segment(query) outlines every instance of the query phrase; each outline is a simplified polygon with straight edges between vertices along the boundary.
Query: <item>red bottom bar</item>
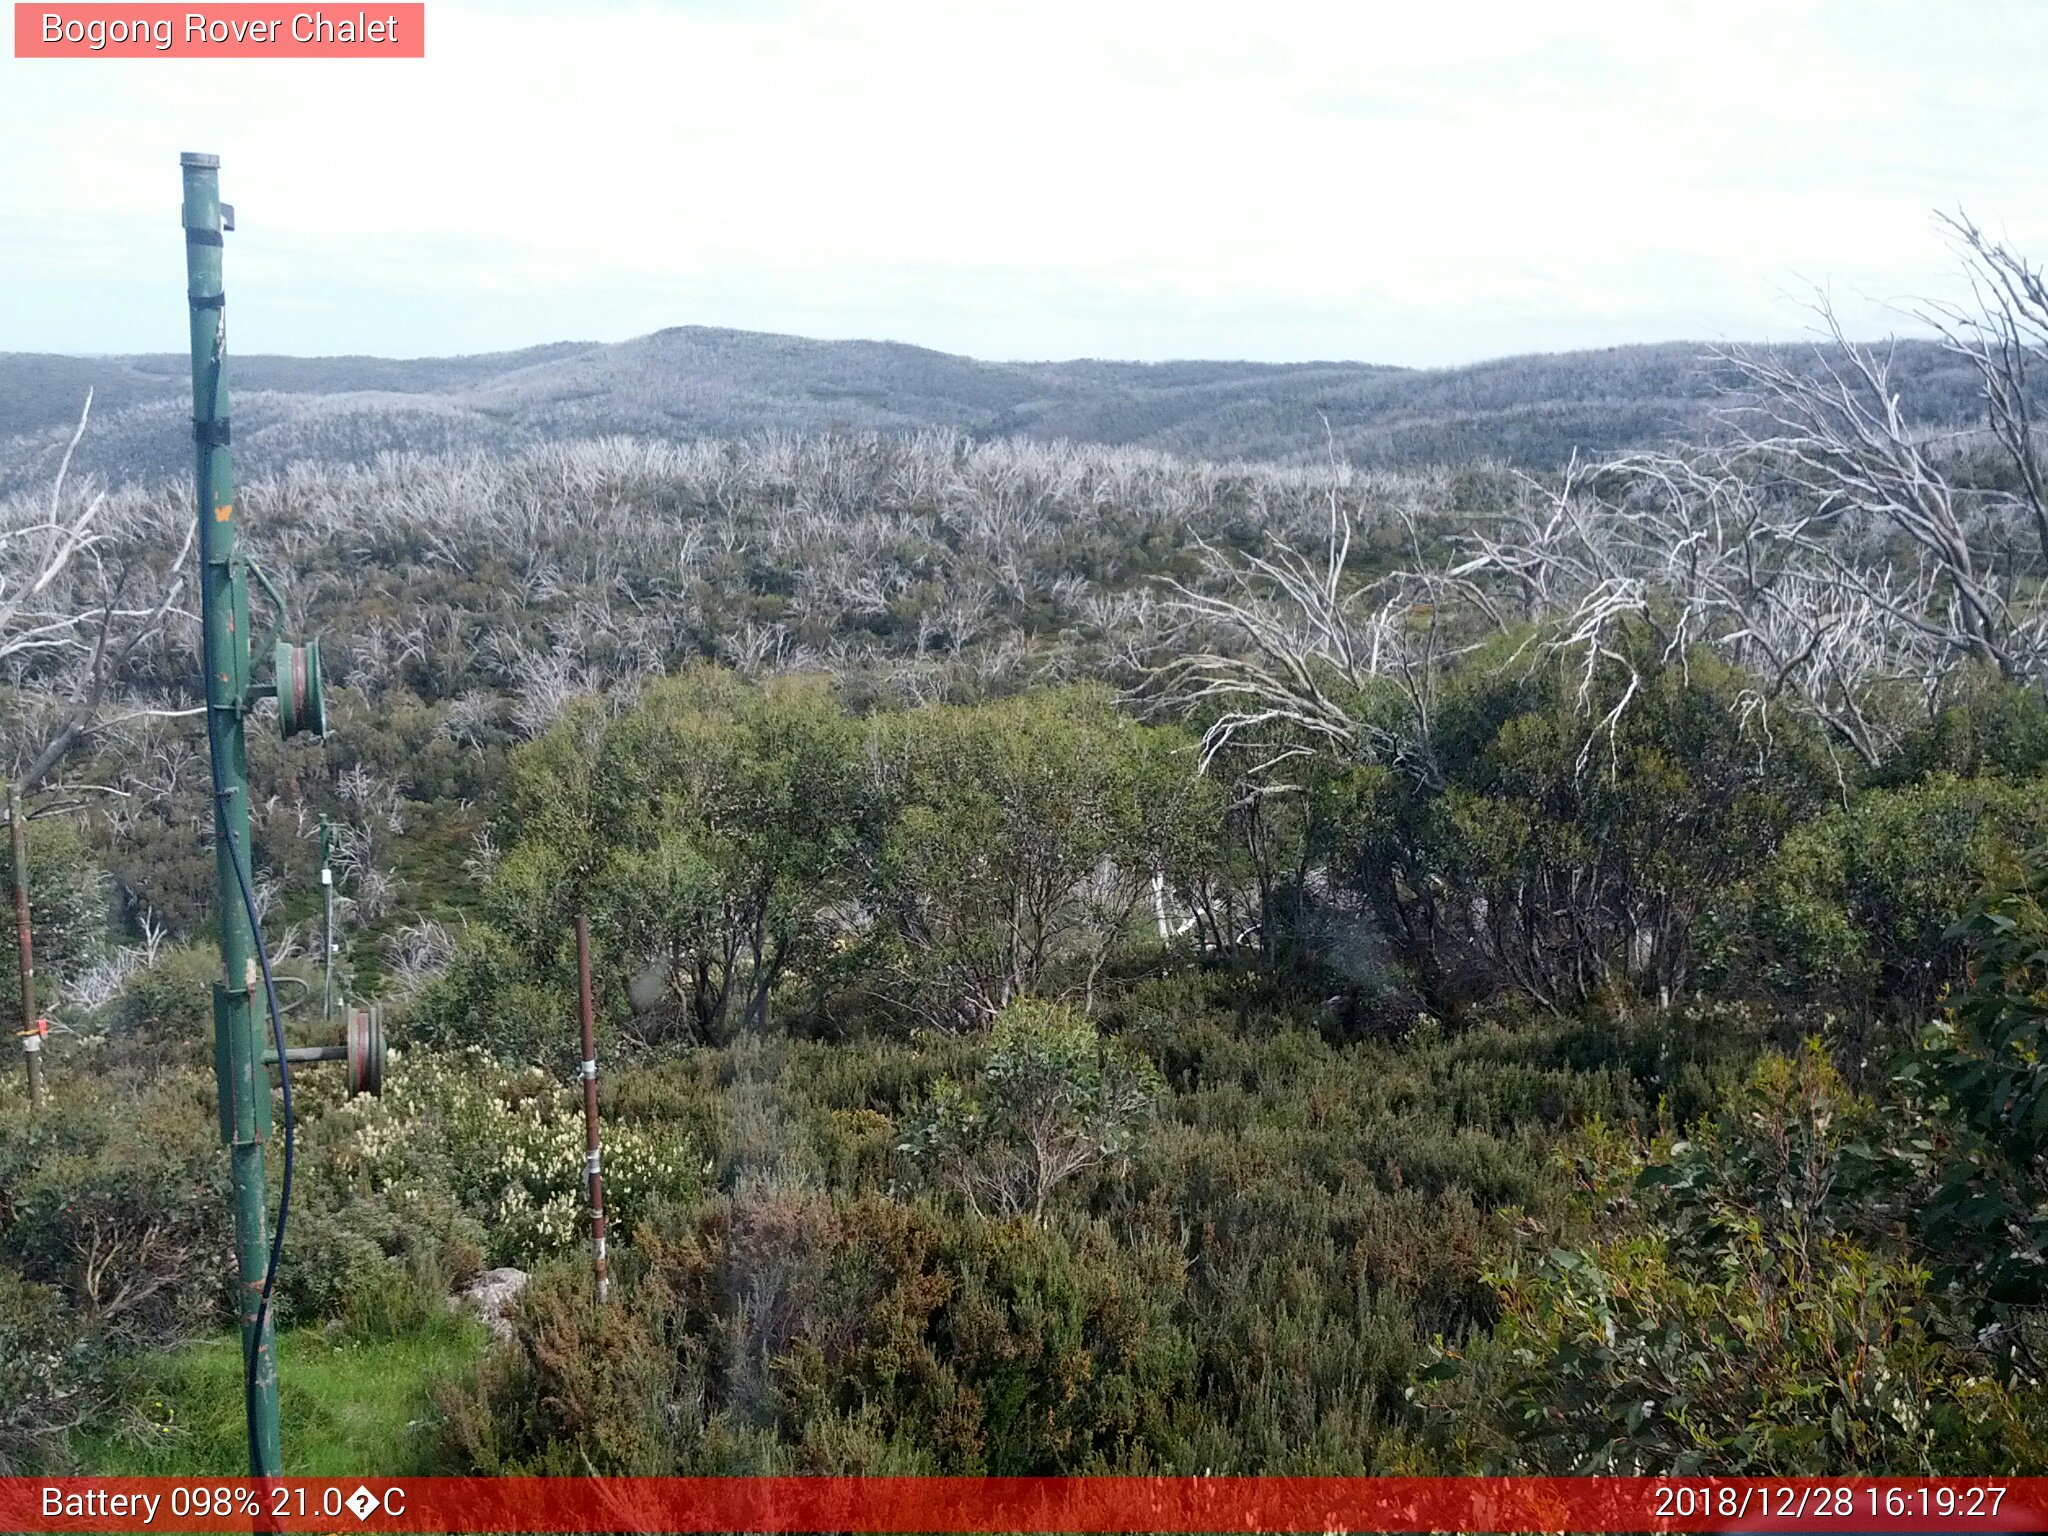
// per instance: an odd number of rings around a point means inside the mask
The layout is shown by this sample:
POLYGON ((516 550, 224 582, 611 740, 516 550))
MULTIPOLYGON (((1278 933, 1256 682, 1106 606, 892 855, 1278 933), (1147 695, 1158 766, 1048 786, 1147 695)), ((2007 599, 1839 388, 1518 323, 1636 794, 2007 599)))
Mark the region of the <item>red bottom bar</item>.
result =
POLYGON ((1893 1479, 1549 1478, 1171 1478, 738 1477, 655 1479, 481 1478, 212 1480, 169 1478, 0 1478, 0 1529, 11 1531, 703 1532, 1205 1533, 1210 1532, 1999 1532, 2048 1530, 2048 1478, 1893 1479))

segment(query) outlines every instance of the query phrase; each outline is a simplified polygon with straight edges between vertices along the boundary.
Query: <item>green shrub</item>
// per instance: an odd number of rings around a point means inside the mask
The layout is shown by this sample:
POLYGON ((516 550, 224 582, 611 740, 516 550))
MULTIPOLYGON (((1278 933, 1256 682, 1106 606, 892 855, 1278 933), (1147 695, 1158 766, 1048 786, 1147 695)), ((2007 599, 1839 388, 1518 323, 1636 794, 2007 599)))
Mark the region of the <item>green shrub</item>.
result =
POLYGON ((979 1027, 1014 996, 1042 992, 1087 1004, 1116 963, 1159 951, 1154 876, 1188 886, 1214 847, 1220 796, 1196 771, 1191 740, 1178 729, 1135 724, 1098 688, 1071 688, 980 705, 890 712, 856 721, 822 681, 787 677, 759 685, 707 666, 652 685, 623 716, 580 707, 514 757, 509 823, 517 830, 485 892, 487 914, 416 1011, 416 1037, 431 1044, 479 1044, 526 1060, 558 1058, 567 1035, 535 1034, 543 1019, 573 1016, 574 954, 568 935, 579 908, 591 917, 598 997, 608 1035, 645 1045, 726 1044, 743 1032, 760 1033, 779 1010, 806 1010, 805 1027, 833 1031, 855 1024, 979 1027))
POLYGON ((675 1446, 664 1410, 669 1364, 639 1310, 622 1305, 599 1309, 590 1294, 587 1273, 551 1265, 534 1275, 516 1310, 516 1347, 492 1351, 471 1380, 447 1384, 437 1395, 439 1464, 489 1475, 659 1475, 671 1470, 675 1446))
POLYGON ((211 1063, 213 1044, 212 987, 220 980, 221 964, 218 951, 211 943, 167 949, 152 963, 129 978, 107 1010, 109 1032, 122 1042, 178 1048, 196 1062, 211 1063))
POLYGON ((71 1471, 67 1436, 97 1405, 104 1345, 56 1286, 32 1284, 0 1266, 0 1477, 71 1471))
POLYGON ((1056 1473, 1155 1464, 1169 1452, 1191 1382, 1192 1347, 1174 1316, 1185 1279, 1178 1255, 1152 1245, 1129 1252, 1098 1227, 1069 1234, 1016 1222, 954 1221, 886 1200, 764 1189, 744 1199, 656 1213, 638 1227, 615 1307, 599 1313, 582 1276, 551 1270, 519 1306, 516 1348, 502 1353, 444 1405, 451 1452, 462 1464, 493 1471, 1056 1473))
POLYGON ((52 1081, 50 1102, 34 1114, 7 1117, 0 1132, 0 1254, 27 1282, 59 1288, 67 1303, 114 1347, 165 1343, 206 1330, 226 1314, 230 1253, 225 1160, 221 1154, 212 1082, 195 1071, 171 1069, 142 1082, 72 1069, 52 1081))
POLYGON ((567 971, 539 979, 511 939, 488 923, 472 923, 464 929, 447 970, 421 989, 395 1038, 435 1049, 483 1048, 499 1059, 567 1067, 581 1054, 573 1023, 576 1018, 576 996, 567 971))
POLYGON ((972 1210, 1044 1221, 1053 1189, 1092 1166, 1129 1155, 1138 1125, 1153 1111, 1162 1084, 1151 1062, 1103 1039, 1087 1017, 1064 1005, 1025 998, 1009 1005, 994 1019, 979 1077, 972 1085, 945 1079, 904 1129, 900 1148, 944 1185, 963 1196, 972 1210))
POLYGON ((1981 886, 2016 873, 2022 853, 2048 837, 2048 781, 1963 780, 1943 774, 1904 788, 1866 791, 1791 834, 1765 867, 1715 919, 1718 971, 1736 986, 1757 977, 1790 998, 1867 1010, 1879 1006, 1923 1016, 1944 990, 1962 980, 1965 945, 1955 928, 1981 886))
POLYGON ((1971 984, 1931 1026, 1916 1056, 1902 1069, 1900 1085, 1919 1116, 1915 1136, 1903 1140, 1902 1160, 1923 1178, 1916 1200, 1922 1226, 1946 1280, 1963 1283, 1980 1302, 1972 1323, 2008 1341, 2029 1373, 2038 1369, 2015 1326, 2013 1308, 2038 1309, 2048 1302, 2048 862, 2035 857, 2014 880, 1984 890, 1951 936, 1969 947, 1974 973, 1971 984))
MULTIPOLYGON (((521 1323, 520 1341, 455 1397, 453 1464, 500 1470, 648 1468, 668 1472, 1200 1471, 1313 1473, 1433 1469, 1409 1387, 1432 1337, 1490 1327, 1500 1304, 1481 1276, 1517 1220, 1554 1219, 1568 1184, 1548 1160, 1558 1134, 1601 1115, 1650 1119, 1666 1082, 1694 1070, 1717 1082, 1744 1047, 1718 1012, 1688 1022, 1577 1020, 1506 1006, 1468 1029, 1434 1025, 1405 1041, 1342 1045, 1285 1011, 1245 973, 1225 970, 1149 981, 1108 1003, 1116 1049, 1148 1059, 1163 1075, 1142 1138, 1058 1186, 1041 1222, 978 1216, 961 1201, 921 1199, 893 1145, 945 1082, 984 1096, 987 1035, 823 1042, 767 1037, 663 1059, 607 1079, 608 1112, 649 1128, 688 1125, 718 1190, 652 1205, 618 1236, 614 1306, 631 1348, 585 1334, 600 1327, 580 1264, 568 1263, 544 1311, 521 1323)), ((1038 1022, 1072 1030, 1074 1014, 1039 1003, 1038 1022)))
POLYGON ((1643 996, 1675 1001, 1694 984, 1695 928, 1724 893, 1770 855, 1787 832, 1823 804, 1832 776, 1814 734, 1789 720, 1764 721, 1742 705, 1753 684, 1747 676, 1709 655, 1672 656, 1644 629, 1582 677, 1568 669, 1485 654, 1446 680, 1432 720, 1432 772, 1417 774, 1374 765, 1330 781, 1324 825, 1333 880, 1366 900, 1411 964, 1450 1002, 1511 987, 1561 1010, 1643 996))
POLYGON ((1461 1454, 1493 1467, 1564 1473, 1722 1472, 1752 1474, 1949 1473, 1956 1465, 2022 1467, 2041 1455, 2039 1411, 1997 1384, 1981 1351, 1943 1326, 1944 1300, 1921 1261, 1902 1245, 1897 1218, 1883 1197, 1883 1160, 1871 1145, 1882 1123, 1874 1106, 1848 1093, 1818 1045, 1791 1057, 1767 1055, 1736 1105, 1687 1139, 1646 1152, 1597 1129, 1581 1142, 1580 1157, 1596 1227, 1590 1243, 1524 1253, 1489 1276, 1502 1316, 1491 1336, 1443 1354, 1422 1388, 1461 1454))
POLYGON ((435 1186, 417 1185, 369 1194, 347 1192, 323 1170, 297 1187, 289 1236, 290 1261, 280 1272, 278 1310, 282 1322, 337 1321, 351 1339, 401 1339, 434 1325, 446 1309, 450 1293, 481 1271, 488 1239, 483 1224, 459 1208, 451 1192, 435 1186))
POLYGON ((1899 787, 1930 776, 2034 778, 2048 768, 2048 699, 2037 684, 2000 677, 1990 666, 1979 663, 1957 668, 1945 681, 1943 694, 1931 716, 1923 709, 1902 738, 1892 759, 1869 777, 1872 784, 1899 787))
POLYGON ((1186 1418, 1185 1403, 1194 1382, 1195 1350, 1180 1312, 1187 1279, 1183 1258, 1174 1245, 1154 1241, 1122 1242, 1096 1223, 1065 1231, 969 1219, 949 1244, 954 1289, 938 1322, 936 1350, 962 1385, 956 1452, 962 1469, 994 1475, 1042 1475, 1147 1469, 1173 1463, 1186 1418))

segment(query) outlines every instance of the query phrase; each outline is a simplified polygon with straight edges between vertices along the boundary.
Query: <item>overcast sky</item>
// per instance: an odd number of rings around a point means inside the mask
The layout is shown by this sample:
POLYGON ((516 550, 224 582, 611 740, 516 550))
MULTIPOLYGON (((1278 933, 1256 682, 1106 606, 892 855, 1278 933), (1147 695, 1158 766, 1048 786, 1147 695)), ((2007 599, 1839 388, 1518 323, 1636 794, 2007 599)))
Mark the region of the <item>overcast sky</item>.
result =
POLYGON ((241 352, 435 354, 631 336, 677 323, 905 341, 985 357, 1351 359, 1419 365, 1636 341, 1761 339, 1801 334, 1804 301, 1823 285, 1859 335, 1902 328, 1890 305, 1954 292, 1954 263, 1931 215, 1958 206, 2038 257, 2048 257, 2048 5, 2032 0, 1630 3, 1056 3, 765 2, 501 3, 429 0, 426 61, 0 61, 0 350, 177 351, 185 341, 177 152, 217 151, 240 226, 226 253, 235 342, 241 352))

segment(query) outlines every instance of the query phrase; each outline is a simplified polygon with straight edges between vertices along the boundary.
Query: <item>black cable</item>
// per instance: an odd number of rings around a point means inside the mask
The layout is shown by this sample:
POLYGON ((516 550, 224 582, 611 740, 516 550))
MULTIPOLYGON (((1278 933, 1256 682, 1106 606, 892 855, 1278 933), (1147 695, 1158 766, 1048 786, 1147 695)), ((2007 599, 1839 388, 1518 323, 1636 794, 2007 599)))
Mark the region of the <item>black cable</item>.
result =
POLYGON ((295 1130, 290 1064, 287 1058, 281 1011, 251 887, 236 845, 236 834, 223 813, 233 865, 250 926, 265 989, 280 1074, 284 1128, 284 1156, 278 1214, 270 1248, 255 1323, 245 1355, 245 1405, 252 1451, 255 1443, 255 1394, 256 1356, 270 1308, 289 1212, 294 1168, 295 1130))

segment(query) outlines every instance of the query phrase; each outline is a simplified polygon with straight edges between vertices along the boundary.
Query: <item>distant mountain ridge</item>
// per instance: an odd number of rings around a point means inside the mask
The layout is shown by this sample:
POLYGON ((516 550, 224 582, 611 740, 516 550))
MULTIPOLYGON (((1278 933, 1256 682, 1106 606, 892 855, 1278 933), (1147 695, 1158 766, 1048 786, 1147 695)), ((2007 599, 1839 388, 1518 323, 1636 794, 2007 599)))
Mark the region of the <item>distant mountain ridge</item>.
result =
MULTIPOLYGON (((1540 469, 1571 455, 1647 446, 1701 431, 1727 378, 1704 344, 1675 343, 1509 358, 1456 368, 1419 370, 1351 362, 988 362, 893 342, 833 341, 686 325, 617 344, 563 342, 504 353, 429 359, 238 357, 231 361, 237 465, 248 475, 300 461, 366 461, 383 452, 509 451, 551 440, 618 433, 653 438, 744 437, 767 430, 947 430, 1142 446, 1194 457, 1292 462, 1323 456, 1330 442, 1362 468, 1492 461, 1540 469)), ((188 462, 189 360, 175 353, 98 358, 0 353, 0 490, 46 482, 89 387, 95 416, 75 467, 114 481, 181 474, 188 462)), ((1977 416, 1975 375, 1932 342, 1899 342, 1894 364, 1911 413, 1930 425, 1961 425, 1977 416)))

